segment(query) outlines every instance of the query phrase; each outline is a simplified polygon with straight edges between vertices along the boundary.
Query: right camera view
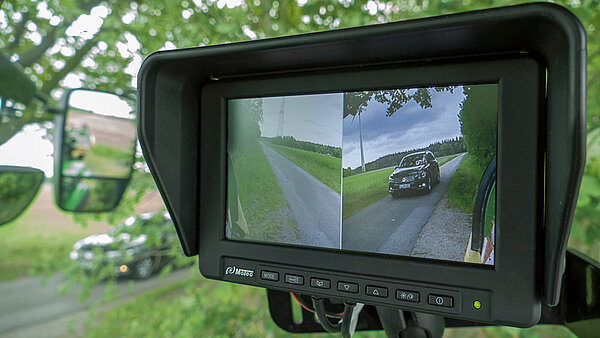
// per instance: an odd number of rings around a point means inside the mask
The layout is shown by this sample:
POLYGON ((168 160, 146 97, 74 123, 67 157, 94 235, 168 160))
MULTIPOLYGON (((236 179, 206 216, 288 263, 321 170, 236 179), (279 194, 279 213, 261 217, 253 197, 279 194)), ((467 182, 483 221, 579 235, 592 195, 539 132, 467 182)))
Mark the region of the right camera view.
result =
POLYGON ((342 193, 342 249, 491 265, 494 265, 495 223, 495 183, 498 106, 498 84, 479 84, 474 85, 349 92, 344 93, 343 114, 342 164, 343 168, 342 193))

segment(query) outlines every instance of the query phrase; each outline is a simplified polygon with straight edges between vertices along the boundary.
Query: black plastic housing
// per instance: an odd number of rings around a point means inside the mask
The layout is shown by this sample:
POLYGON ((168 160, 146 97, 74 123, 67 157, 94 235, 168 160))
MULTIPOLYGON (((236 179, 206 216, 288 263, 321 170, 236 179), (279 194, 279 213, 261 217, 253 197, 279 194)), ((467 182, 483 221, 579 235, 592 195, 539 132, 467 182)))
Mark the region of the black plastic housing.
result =
MULTIPOLYGON (((146 59, 138 77, 139 133, 143 151, 165 203, 171 214, 186 255, 200 254, 201 271, 210 278, 224 279, 225 256, 251 258, 256 262, 293 264, 297 267, 317 267, 325 271, 344 270, 377 278, 410 279, 419 283, 440 283, 452 289, 471 290, 487 289, 481 281, 491 281, 505 295, 517 279, 521 282, 512 295, 514 301, 499 306, 497 297, 491 303, 498 307, 488 317, 475 320, 523 326, 536 324, 540 299, 551 305, 558 303, 567 242, 585 159, 585 32, 576 17, 562 7, 550 4, 531 4, 482 11, 306 35, 156 53, 146 59), (505 146, 499 143, 498 194, 507 194, 523 202, 511 210, 498 208, 498 248, 496 269, 417 260, 250 243, 224 241, 225 168, 224 163, 224 111, 215 108, 225 100, 201 92, 210 84, 227 82, 231 89, 248 90, 248 80, 278 79, 289 85, 288 78, 330 73, 332 87, 322 91, 343 90, 341 78, 358 80, 351 73, 375 68, 422 70, 421 85, 431 85, 482 82, 521 74, 532 82, 515 84, 517 88, 528 87, 529 97, 520 96, 514 101, 507 99, 502 88, 500 110, 507 112, 507 103, 534 115, 522 115, 536 132, 526 135, 521 132, 505 146), (498 75, 493 68, 477 73, 481 77, 462 80, 451 76, 461 65, 514 60, 520 56, 525 57, 514 69, 501 68, 506 72, 498 75), (518 160, 535 159, 527 168, 528 180, 522 181, 506 174, 512 150, 521 151, 518 160), (431 68, 444 65, 450 68, 445 77, 436 79, 431 68), (374 268, 391 265, 403 268, 390 275, 374 268), (506 227, 502 223, 515 217, 525 225, 506 227), (516 265, 519 275, 508 274, 511 264, 516 265), (444 278, 443 271, 447 271, 458 279, 444 278), (514 307, 517 303, 527 306, 522 312, 514 307)), ((278 94, 307 93, 319 91, 308 86, 301 88, 280 87, 278 94)), ((518 120, 506 121, 503 113, 498 124, 523 129, 518 120)), ((453 315, 465 319, 463 313, 453 315)))

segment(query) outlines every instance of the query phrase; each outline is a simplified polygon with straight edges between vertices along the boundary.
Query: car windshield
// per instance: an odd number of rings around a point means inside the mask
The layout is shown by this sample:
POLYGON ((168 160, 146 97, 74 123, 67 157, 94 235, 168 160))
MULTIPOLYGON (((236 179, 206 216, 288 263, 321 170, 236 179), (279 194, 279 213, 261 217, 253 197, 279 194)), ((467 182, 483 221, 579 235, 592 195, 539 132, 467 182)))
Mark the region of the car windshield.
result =
MULTIPOLYGON (((402 21, 520 3, 524 1, 418 0, 292 0, 56 1, 42 0, 0 1, 0 59, 13 64, 19 75, 0 77, 0 165, 30 166, 43 170, 46 176, 36 200, 22 217, 0 228, 0 331, 8 336, 86 336, 94 337, 177 336, 225 336, 272 337, 287 336, 271 319, 265 290, 204 279, 198 272, 198 257, 185 257, 170 221, 156 220, 162 225, 143 224, 136 219, 147 212, 159 213, 166 209, 139 146, 133 164, 134 171, 119 206, 109 212, 69 214, 56 209, 53 158, 62 150, 53 146, 62 131, 49 107, 57 107, 72 89, 81 88, 136 97, 139 70, 144 59, 155 52, 233 43, 402 21), (74 244, 93 235, 117 235, 116 227, 134 239, 144 235, 146 247, 161 247, 161 251, 137 258, 147 270, 137 271, 133 266, 109 265, 101 248, 83 254, 74 249, 74 244), (166 237, 177 245, 163 250, 162 242, 166 237), (48 107, 43 107, 38 98, 48 98, 48 107)), ((461 195, 449 200, 442 194, 412 194, 391 200, 388 190, 394 167, 413 167, 426 164, 425 154, 400 156, 425 150, 434 154, 441 168, 422 179, 438 190, 459 186, 473 175, 481 175, 486 168, 464 148, 467 142, 454 133, 438 133, 435 145, 418 137, 451 103, 458 108, 465 90, 457 88, 433 88, 429 91, 405 92, 415 99, 398 104, 411 113, 404 120, 398 114, 388 117, 376 97, 364 104, 371 107, 346 123, 361 129, 338 142, 355 142, 352 157, 336 156, 331 147, 304 142, 301 147, 323 148, 314 152, 289 148, 289 144, 298 143, 281 124, 281 131, 273 134, 291 138, 281 145, 261 141, 259 150, 265 169, 269 160, 262 150, 272 146, 274 156, 304 163, 303 157, 318 159, 320 164, 305 170, 317 178, 314 185, 324 186, 344 175, 349 183, 342 186, 361 198, 346 199, 357 215, 341 215, 345 221, 364 217, 358 212, 375 204, 386 210, 376 218, 388 217, 389 227, 356 228, 361 244, 382 228, 390 231, 385 240, 395 238, 401 225, 400 214, 409 215, 414 209, 396 207, 414 200, 441 198, 431 203, 450 216, 456 208, 473 209, 473 201, 461 195), (391 150, 389 139, 380 133, 392 122, 402 124, 394 135, 399 140, 391 150), (327 172, 328 163, 344 162, 343 171, 327 172), (382 123, 372 117, 375 111, 382 111, 382 123), (407 125, 420 132, 406 133, 407 125), (365 158, 361 160, 359 149, 364 147, 365 158), (438 101, 445 107, 437 111, 438 101), (417 124, 418 117, 428 121, 417 124)), ((555 0, 575 14, 587 29, 588 50, 588 160, 569 245, 600 262, 600 99, 600 18, 598 1, 555 0)), ((82 172, 82 160, 94 161, 94 167, 121 176, 120 163, 130 168, 131 158, 107 142, 94 123, 74 126, 66 135, 72 147, 73 172, 82 172), (111 156, 119 159, 117 164, 103 159, 111 156)), ((255 174, 261 163, 252 163, 252 170, 236 170, 236 174, 258 183, 256 188, 273 210, 258 209, 254 214, 245 210, 248 223, 257 218, 267 219, 263 231, 270 232, 284 215, 291 214, 284 195, 268 188, 277 182, 273 172, 270 179, 255 174)), ((525 329, 499 327, 447 329, 445 335, 456 337, 570 336, 567 328, 550 326, 525 329)), ((278 130, 279 103, 272 104, 275 115, 256 118, 278 130)), ((255 203, 258 195, 249 190, 239 203, 255 203)), ((294 303, 293 319, 304 311, 294 303)), ((437 233, 448 238, 449 226, 437 233)), ((97 189, 118 189, 105 183, 97 189)), ((438 251, 447 249, 438 243, 433 243, 438 251)), ((391 241, 377 245, 396 247, 391 241)), ((288 221, 285 226, 295 229, 296 224, 288 221)), ((248 135, 260 131, 246 128, 248 135)), ((286 124, 295 121, 286 115, 286 124)), ((257 62, 280 62, 266 59, 257 62)), ((421 229, 414 230, 417 239, 421 229)), ((457 111, 450 114, 454 121, 457 111)))
POLYGON ((426 160, 424 155, 423 154, 420 154, 416 155, 410 155, 403 158, 399 166, 402 168, 407 168, 411 167, 420 166, 426 164, 426 160))

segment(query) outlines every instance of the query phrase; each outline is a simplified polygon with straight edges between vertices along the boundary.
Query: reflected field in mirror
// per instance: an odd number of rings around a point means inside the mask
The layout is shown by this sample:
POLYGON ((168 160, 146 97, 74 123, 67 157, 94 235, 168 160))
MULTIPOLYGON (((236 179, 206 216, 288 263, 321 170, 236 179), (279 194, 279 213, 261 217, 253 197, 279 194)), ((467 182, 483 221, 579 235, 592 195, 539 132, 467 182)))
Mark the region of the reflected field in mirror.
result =
POLYGON ((84 90, 73 90, 69 96, 62 137, 60 163, 60 191, 57 195, 57 201, 60 207, 67 211, 86 212, 105 211, 116 207, 131 175, 135 151, 136 139, 135 102, 128 98, 109 93, 84 90))
POLYGON ((44 173, 38 169, 25 167, 5 166, 0 166, 0 225, 10 222, 17 218, 31 203, 38 192, 44 178, 44 173))

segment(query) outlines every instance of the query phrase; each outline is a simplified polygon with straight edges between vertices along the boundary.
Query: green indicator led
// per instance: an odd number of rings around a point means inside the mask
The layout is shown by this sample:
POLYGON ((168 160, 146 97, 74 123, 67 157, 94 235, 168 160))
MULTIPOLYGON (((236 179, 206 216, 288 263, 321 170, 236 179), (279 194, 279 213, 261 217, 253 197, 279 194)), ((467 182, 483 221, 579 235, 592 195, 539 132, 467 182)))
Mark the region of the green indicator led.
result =
POLYGON ((482 303, 478 300, 476 300, 475 302, 474 300, 473 307, 476 309, 480 309, 482 307, 482 303))

